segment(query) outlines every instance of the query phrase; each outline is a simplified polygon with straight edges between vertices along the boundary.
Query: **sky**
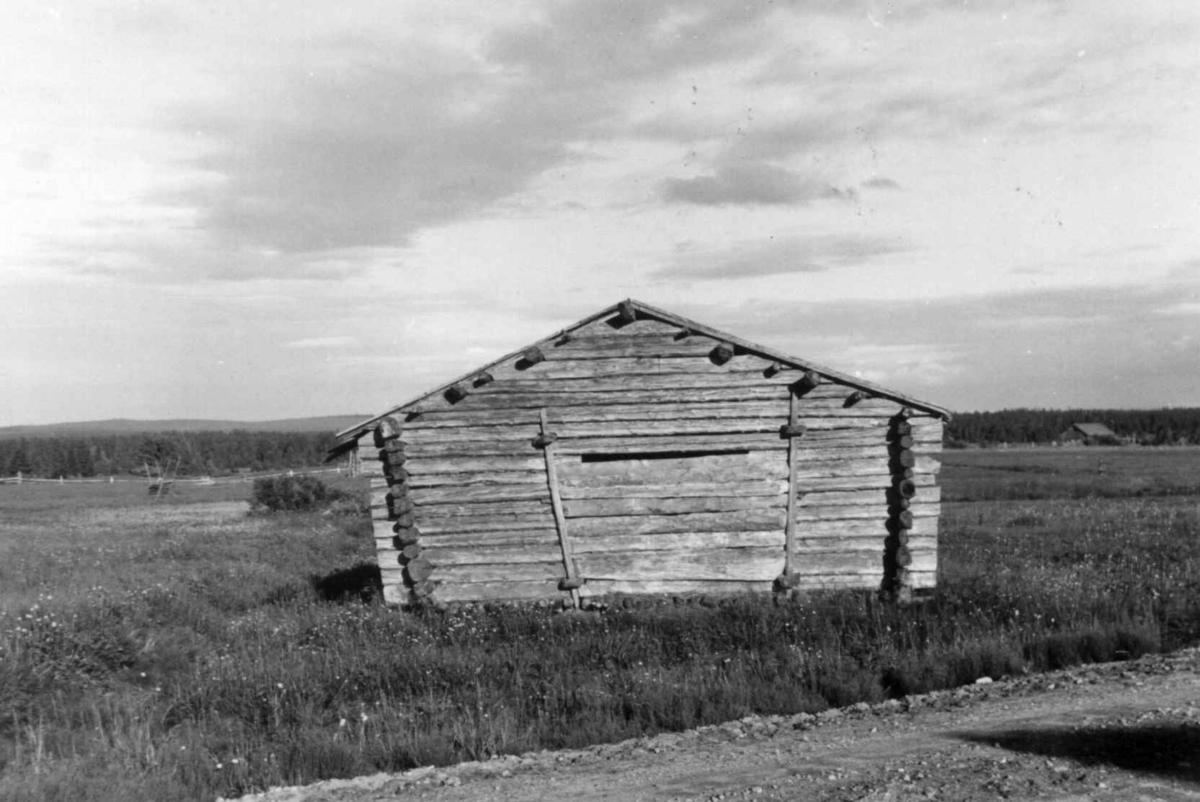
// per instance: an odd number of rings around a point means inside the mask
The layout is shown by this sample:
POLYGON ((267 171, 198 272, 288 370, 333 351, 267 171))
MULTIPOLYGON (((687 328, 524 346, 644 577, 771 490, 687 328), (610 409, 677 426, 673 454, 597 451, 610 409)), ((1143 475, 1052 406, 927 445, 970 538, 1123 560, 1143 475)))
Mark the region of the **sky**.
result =
POLYGON ((0 23, 0 426, 112 418, 274 418, 381 412, 628 297, 956 411, 1013 408, 1200 406, 1200 10, 1194 0, 863 2, 746 0, 468 3, 359 0, 225 3, 8 0, 0 23))

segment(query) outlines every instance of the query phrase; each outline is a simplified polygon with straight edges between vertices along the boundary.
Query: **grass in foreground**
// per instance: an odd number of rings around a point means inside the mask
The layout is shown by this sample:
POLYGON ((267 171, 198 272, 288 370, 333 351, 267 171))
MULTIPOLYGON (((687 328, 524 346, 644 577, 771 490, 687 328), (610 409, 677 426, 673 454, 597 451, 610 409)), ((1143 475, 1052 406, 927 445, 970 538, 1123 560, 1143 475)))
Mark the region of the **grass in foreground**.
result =
POLYGON ((584 615, 555 615, 544 609, 494 608, 406 616, 353 594, 331 602, 337 587, 369 589, 371 544, 366 522, 318 515, 247 517, 245 502, 146 504, 24 507, 0 544, 0 799, 209 799, 267 787, 543 748, 578 746, 763 713, 808 711, 1090 660, 1117 659, 1200 641, 1200 559, 1193 554, 1200 523, 1196 497, 947 503, 942 531, 942 586, 931 601, 904 610, 881 604, 870 594, 819 594, 779 607, 758 599, 712 608, 688 605, 584 615))

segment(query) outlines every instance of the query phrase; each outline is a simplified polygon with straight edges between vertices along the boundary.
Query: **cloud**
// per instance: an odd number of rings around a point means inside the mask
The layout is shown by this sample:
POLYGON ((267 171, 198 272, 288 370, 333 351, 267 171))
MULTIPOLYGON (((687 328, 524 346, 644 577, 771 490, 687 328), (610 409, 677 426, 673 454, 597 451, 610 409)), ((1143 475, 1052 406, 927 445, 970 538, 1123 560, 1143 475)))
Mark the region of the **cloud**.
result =
POLYGON ((290 341, 284 345, 288 348, 298 348, 302 349, 311 348, 336 348, 355 345, 359 342, 356 337, 345 335, 336 335, 323 337, 306 338, 290 341))
POLYGON ((788 170, 764 164, 748 163, 723 165, 714 175, 685 179, 669 179, 663 182, 662 198, 669 202, 679 202, 703 205, 755 204, 773 205, 805 203, 821 199, 840 199, 846 197, 844 192, 819 181, 804 178, 788 170))
POLYGON ((1033 290, 984 296, 959 296, 924 302, 843 301, 828 303, 787 303, 774 300, 696 313, 697 320, 711 314, 715 324, 847 373, 859 372, 877 383, 959 410, 1010 407, 1155 407, 1167 403, 1200 405, 1193 367, 1200 362, 1200 340, 1194 337, 1191 305, 1178 303, 1181 297, 1193 297, 1200 287, 1193 281, 1152 287, 1106 286, 1033 290))
POLYGON ((901 237, 877 235, 821 235, 755 243, 744 243, 718 251, 705 253, 685 252, 677 254, 670 264, 653 272, 651 279, 704 281, 746 278, 799 273, 815 273, 862 264, 893 254, 911 250, 911 245, 901 237))
POLYGON ((862 183, 862 187, 869 189, 892 190, 898 190, 902 187, 895 180, 885 177, 874 177, 862 183))

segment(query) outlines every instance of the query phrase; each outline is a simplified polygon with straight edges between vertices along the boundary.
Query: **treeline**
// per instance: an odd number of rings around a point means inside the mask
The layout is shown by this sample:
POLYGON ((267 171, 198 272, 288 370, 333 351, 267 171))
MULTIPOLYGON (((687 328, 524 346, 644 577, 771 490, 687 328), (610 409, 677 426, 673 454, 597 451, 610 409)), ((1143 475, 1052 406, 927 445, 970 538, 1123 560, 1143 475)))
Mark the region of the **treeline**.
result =
POLYGON ((256 471, 317 466, 323 462, 327 451, 336 443, 333 433, 277 432, 175 432, 133 435, 126 434, 75 436, 34 437, 0 440, 0 476, 15 476, 18 472, 31 477, 64 478, 121 475, 145 475, 148 466, 151 476, 177 471, 178 476, 218 475, 244 470, 256 471))
POLYGON ((1177 445, 1200 444, 1200 408, 1144 410, 1092 410, 1082 409, 1052 410, 1023 408, 990 412, 956 413, 945 429, 945 444, 949 447, 972 445, 1023 444, 1051 444, 1060 441, 1064 433, 1077 423, 1101 423, 1113 431, 1121 441, 1146 445, 1177 445))

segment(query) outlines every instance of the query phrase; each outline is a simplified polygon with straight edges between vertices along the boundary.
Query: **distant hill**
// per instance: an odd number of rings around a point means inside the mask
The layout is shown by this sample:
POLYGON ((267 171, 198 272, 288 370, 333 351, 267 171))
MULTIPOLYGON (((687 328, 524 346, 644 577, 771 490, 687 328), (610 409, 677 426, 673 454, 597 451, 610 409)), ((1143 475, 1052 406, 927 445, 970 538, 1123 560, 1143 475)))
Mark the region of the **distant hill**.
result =
POLYGON ((121 419, 0 427, 0 438, 121 435, 168 432, 210 432, 235 431, 317 433, 331 433, 339 431, 372 417, 368 414, 283 419, 260 421, 243 421, 192 419, 143 420, 121 419))

